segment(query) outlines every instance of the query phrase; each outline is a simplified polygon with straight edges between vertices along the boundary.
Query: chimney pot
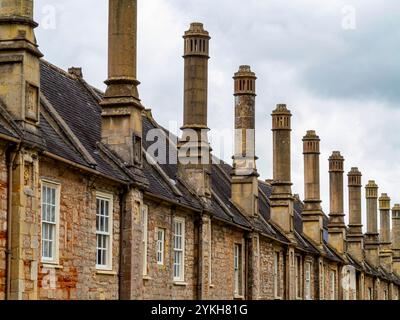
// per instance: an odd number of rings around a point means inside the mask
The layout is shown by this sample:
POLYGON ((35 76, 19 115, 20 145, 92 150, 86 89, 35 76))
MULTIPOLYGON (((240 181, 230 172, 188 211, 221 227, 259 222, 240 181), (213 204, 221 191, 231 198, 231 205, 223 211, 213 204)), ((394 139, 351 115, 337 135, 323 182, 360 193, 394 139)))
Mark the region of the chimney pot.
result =
POLYGON ((83 74, 82 69, 81 67, 72 67, 68 69, 68 73, 78 78, 83 78, 83 74))

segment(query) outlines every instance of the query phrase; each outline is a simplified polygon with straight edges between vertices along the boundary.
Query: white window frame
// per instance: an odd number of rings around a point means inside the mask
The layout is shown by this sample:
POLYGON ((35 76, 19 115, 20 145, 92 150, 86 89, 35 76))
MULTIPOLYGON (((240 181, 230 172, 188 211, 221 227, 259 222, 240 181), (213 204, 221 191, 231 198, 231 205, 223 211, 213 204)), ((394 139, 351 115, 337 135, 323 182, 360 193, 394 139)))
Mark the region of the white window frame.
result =
POLYGON ((164 265, 164 261, 165 245, 165 229, 161 228, 157 228, 156 231, 156 240, 157 238, 156 245, 156 255, 157 265, 161 266, 164 265), (160 240, 160 236, 161 234, 161 238, 160 240))
POLYGON ((61 184, 47 180, 41 180, 41 210, 40 214, 41 224, 41 262, 48 264, 59 264, 59 239, 60 217, 60 202, 61 184), (52 247, 53 253, 53 258, 43 256, 43 224, 46 222, 43 222, 43 202, 44 198, 43 191, 44 187, 50 188, 55 190, 55 222, 51 224, 55 225, 53 245, 52 247))
POLYGON ((143 204, 141 207, 141 216, 142 236, 142 246, 143 266, 143 276, 147 276, 148 274, 148 206, 143 204))
POLYGON ((305 267, 305 291, 305 298, 306 300, 310 300, 312 299, 311 294, 311 273, 312 267, 311 262, 307 261, 306 260, 305 267))
POLYGON ((330 300, 336 300, 336 271, 332 270, 330 270, 330 300))
POLYGON ((234 246, 234 295, 237 297, 242 297, 243 295, 243 244, 241 243, 235 243, 234 246))
POLYGON ((174 258, 173 256, 174 261, 173 266, 174 266, 173 271, 173 281, 176 282, 184 282, 185 280, 185 219, 180 217, 175 217, 173 220, 173 244, 174 258), (176 229, 175 227, 177 223, 180 223, 182 227, 181 228, 181 233, 180 237, 181 243, 181 248, 177 248, 175 245, 176 243, 176 229), (179 266, 179 276, 175 276, 175 255, 178 251, 181 255, 181 263, 179 266))
POLYGON ((281 279, 280 270, 281 258, 281 254, 279 251, 275 251, 274 254, 273 276, 274 278, 274 295, 275 299, 281 299, 281 287, 280 289, 281 284, 280 283, 281 279))
POLYGON ((114 224, 113 221, 114 215, 113 194, 109 193, 101 192, 97 191, 96 194, 96 269, 100 270, 109 271, 113 271, 113 228, 114 224), (97 204, 98 200, 103 201, 108 201, 108 214, 109 212, 108 221, 108 232, 102 232, 97 229, 97 218, 98 208, 97 204), (99 265, 97 260, 98 250, 98 242, 97 235, 103 235, 107 236, 107 246, 106 259, 107 263, 103 265, 99 265))

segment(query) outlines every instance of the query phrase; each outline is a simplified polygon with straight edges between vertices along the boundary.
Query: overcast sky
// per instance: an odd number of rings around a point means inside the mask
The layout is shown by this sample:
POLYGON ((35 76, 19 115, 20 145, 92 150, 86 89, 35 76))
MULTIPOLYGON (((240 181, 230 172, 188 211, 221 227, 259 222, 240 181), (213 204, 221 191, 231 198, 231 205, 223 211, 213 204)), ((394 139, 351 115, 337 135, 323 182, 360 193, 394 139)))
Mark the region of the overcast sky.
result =
MULTIPOLYGON (((183 74, 183 44, 182 35, 192 21, 203 22, 212 37, 210 46, 209 87, 209 126, 213 132, 232 130, 234 109, 232 76, 240 64, 249 64, 257 75, 256 150, 258 157, 258 168, 262 179, 272 178, 272 152, 271 113, 277 103, 286 103, 293 113, 292 152, 293 191, 303 197, 303 173, 302 136, 310 129, 316 130, 321 139, 321 189, 324 211, 329 214, 329 191, 328 158, 333 150, 341 151, 346 160, 345 167, 346 173, 355 165, 362 171, 364 186, 370 178, 376 180, 382 192, 387 192, 392 199, 392 205, 400 201, 399 179, 400 175, 400 137, 398 128, 400 121, 400 62, 399 55, 400 31, 400 2, 396 0, 323 1, 319 0, 300 0, 294 1, 264 0, 139 0, 138 78, 142 83, 139 89, 143 105, 152 109, 155 119, 166 128, 171 120, 182 124, 183 74)), ((104 89, 103 83, 107 75, 107 0, 35 0, 35 20, 41 24, 36 33, 41 50, 47 60, 66 70, 70 66, 82 66, 85 79, 94 86, 104 89)), ((222 155, 225 161, 231 162, 232 141, 225 141, 222 153, 218 139, 213 138, 213 146, 216 156, 222 155)), ((364 200, 363 224, 366 225, 364 200)), ((345 211, 347 215, 347 187, 345 211)))

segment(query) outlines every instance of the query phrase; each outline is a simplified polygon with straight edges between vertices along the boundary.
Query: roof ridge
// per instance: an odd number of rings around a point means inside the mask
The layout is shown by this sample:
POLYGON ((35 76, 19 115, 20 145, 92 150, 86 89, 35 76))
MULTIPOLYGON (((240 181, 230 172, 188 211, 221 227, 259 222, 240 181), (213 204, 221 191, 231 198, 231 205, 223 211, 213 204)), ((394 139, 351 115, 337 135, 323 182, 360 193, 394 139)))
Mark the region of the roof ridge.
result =
POLYGON ((42 104, 53 118, 66 135, 67 137, 75 148, 83 157, 90 167, 94 167, 97 166, 97 163, 88 151, 81 142, 76 136, 68 125, 52 105, 47 99, 43 93, 40 93, 40 99, 42 104))

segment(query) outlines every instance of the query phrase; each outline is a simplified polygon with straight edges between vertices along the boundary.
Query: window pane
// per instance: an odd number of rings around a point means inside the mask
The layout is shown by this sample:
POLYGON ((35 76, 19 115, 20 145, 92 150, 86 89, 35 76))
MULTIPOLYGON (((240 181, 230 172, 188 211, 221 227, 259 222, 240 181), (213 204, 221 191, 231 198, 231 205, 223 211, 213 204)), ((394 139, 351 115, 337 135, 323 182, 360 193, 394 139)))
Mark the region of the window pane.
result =
POLYGON ((104 217, 104 230, 107 234, 109 231, 109 220, 108 216, 106 217, 104 217))

